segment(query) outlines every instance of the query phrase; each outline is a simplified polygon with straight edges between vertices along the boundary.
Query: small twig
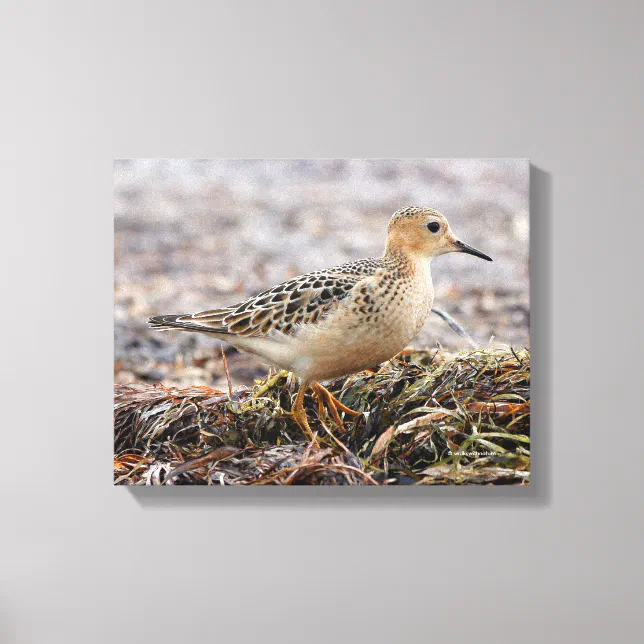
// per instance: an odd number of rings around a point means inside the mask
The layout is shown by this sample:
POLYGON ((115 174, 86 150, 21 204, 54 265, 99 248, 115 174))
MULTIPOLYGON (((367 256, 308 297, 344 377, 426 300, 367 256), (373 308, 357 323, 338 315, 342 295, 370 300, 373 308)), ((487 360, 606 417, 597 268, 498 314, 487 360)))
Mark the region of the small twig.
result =
POLYGON ((264 395, 270 388, 274 385, 283 377, 288 377, 288 371, 282 370, 277 373, 269 378, 266 379, 263 385, 262 385, 252 394, 252 398, 257 398, 264 395))
POLYGON ((354 456, 352 452, 347 448, 345 444, 335 437, 331 431, 321 419, 318 419, 323 428, 330 438, 346 453, 354 456))
POLYGON ((293 474, 297 474, 304 470, 308 470, 305 475, 307 476, 313 473, 324 472, 329 469, 333 470, 350 471, 359 474, 373 485, 380 485, 370 474, 352 466, 341 464, 334 464, 315 462, 309 462, 290 467, 283 468, 278 472, 267 478, 261 477, 255 479, 254 484, 260 484, 265 485, 271 483, 280 476, 289 473, 289 475, 283 484, 291 484, 293 478, 293 474))
POLYGON ((516 353, 513 346, 510 347, 510 348, 513 355, 520 365, 522 367, 523 367, 523 363, 522 361, 516 353))
POLYGON ((163 485, 169 485, 174 478, 183 473, 200 467, 211 461, 218 461, 236 454, 240 452, 240 449, 229 446, 222 446, 201 457, 196 458, 185 462, 173 469, 167 476, 164 481, 163 485))
POLYGON ((319 471, 324 471, 324 469, 343 470, 347 470, 361 475, 364 479, 368 481, 373 485, 377 486, 380 485, 371 475, 364 471, 352 466, 341 464, 321 464, 323 469, 319 471))
POLYGON ((229 400, 231 400, 233 393, 230 375, 226 357, 223 346, 222 344, 220 348, 221 349, 221 353, 225 372, 227 380, 229 400))
POLYGON ((479 345, 452 316, 440 309, 432 308, 432 312, 436 314, 440 317, 461 337, 466 340, 473 349, 478 349, 479 345))

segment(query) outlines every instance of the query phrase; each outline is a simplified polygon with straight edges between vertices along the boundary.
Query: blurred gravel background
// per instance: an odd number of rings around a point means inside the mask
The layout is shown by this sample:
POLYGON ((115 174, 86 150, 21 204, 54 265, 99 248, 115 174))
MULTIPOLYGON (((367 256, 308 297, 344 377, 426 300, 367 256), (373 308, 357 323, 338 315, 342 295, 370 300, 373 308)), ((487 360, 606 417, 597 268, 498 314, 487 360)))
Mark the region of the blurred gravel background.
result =
MULTIPOLYGON (((234 303, 296 275, 351 260, 383 254, 387 221, 395 210, 408 205, 431 206, 444 213, 461 239, 495 258, 492 264, 464 254, 449 254, 432 261, 436 306, 450 312, 481 344, 529 346, 529 161, 504 159, 355 160, 117 160, 115 164, 115 381, 121 383, 158 380, 168 384, 205 384, 221 387, 225 383, 218 341, 198 334, 149 331, 145 319, 154 314, 194 312, 234 303)), ((452 352, 464 347, 463 341, 436 315, 431 315, 413 346, 434 347, 438 343, 452 352)), ((234 385, 247 384, 266 374, 268 368, 229 347, 226 351, 234 385)))

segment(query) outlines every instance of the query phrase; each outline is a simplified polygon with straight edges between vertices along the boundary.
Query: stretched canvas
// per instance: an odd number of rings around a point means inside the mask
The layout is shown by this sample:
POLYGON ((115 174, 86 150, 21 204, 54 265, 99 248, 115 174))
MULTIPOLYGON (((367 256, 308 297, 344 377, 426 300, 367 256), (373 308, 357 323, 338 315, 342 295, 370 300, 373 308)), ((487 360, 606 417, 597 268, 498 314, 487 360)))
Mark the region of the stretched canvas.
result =
POLYGON ((526 485, 530 484, 529 163, 524 159, 213 159, 120 159, 115 162, 115 336, 114 483, 120 485, 526 485))

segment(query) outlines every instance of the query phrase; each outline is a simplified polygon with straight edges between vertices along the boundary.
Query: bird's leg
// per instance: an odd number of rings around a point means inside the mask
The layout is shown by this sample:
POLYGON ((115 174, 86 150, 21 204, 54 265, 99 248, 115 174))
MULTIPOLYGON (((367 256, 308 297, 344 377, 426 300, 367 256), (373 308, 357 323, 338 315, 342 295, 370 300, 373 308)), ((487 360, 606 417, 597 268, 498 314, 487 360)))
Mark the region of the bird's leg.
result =
POLYGON ((302 383, 299 388, 292 410, 293 417, 298 425, 302 430, 304 434, 309 441, 313 441, 313 434, 310 428, 303 405, 304 396, 309 387, 309 384, 302 383))
POLYGON ((330 392, 323 386, 318 383, 314 383, 313 387, 315 392, 318 397, 318 412, 320 408, 320 400, 323 398, 333 420, 340 428, 344 429, 343 423, 338 411, 339 410, 350 415, 359 416, 362 414, 347 407, 342 403, 330 392))
POLYGON ((329 401, 333 403, 339 410, 350 415, 355 416, 360 416, 363 414, 346 406, 329 391, 325 387, 318 383, 316 383, 316 387, 320 390, 327 396, 329 401))
POLYGON ((329 397, 331 393, 318 383, 313 384, 314 393, 318 402, 318 415, 321 419, 325 403, 333 420, 340 428, 344 429, 342 420, 333 401, 329 397))
POLYGON ((323 396, 318 393, 317 389, 314 388, 313 393, 313 394, 317 401, 317 406, 318 418, 322 419, 322 415, 324 411, 324 403, 323 396))

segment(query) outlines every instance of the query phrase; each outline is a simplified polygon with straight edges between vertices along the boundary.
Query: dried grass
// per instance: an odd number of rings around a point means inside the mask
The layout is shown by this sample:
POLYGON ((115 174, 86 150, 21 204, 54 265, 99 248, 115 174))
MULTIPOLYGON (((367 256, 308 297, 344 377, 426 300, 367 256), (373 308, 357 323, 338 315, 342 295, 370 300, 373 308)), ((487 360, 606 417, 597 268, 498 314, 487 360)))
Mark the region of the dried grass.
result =
POLYGON ((530 456, 530 355, 527 349, 476 350, 452 356, 436 352, 405 352, 374 373, 366 372, 334 381, 328 387, 345 404, 363 413, 358 419, 346 418, 344 434, 325 413, 319 419, 315 400, 306 395, 307 413, 318 442, 309 445, 289 413, 298 385, 292 377, 279 375, 252 388, 241 387, 229 394, 208 387, 168 388, 161 385, 115 386, 115 483, 128 485, 311 484, 337 485, 428 484, 528 484, 530 456))

